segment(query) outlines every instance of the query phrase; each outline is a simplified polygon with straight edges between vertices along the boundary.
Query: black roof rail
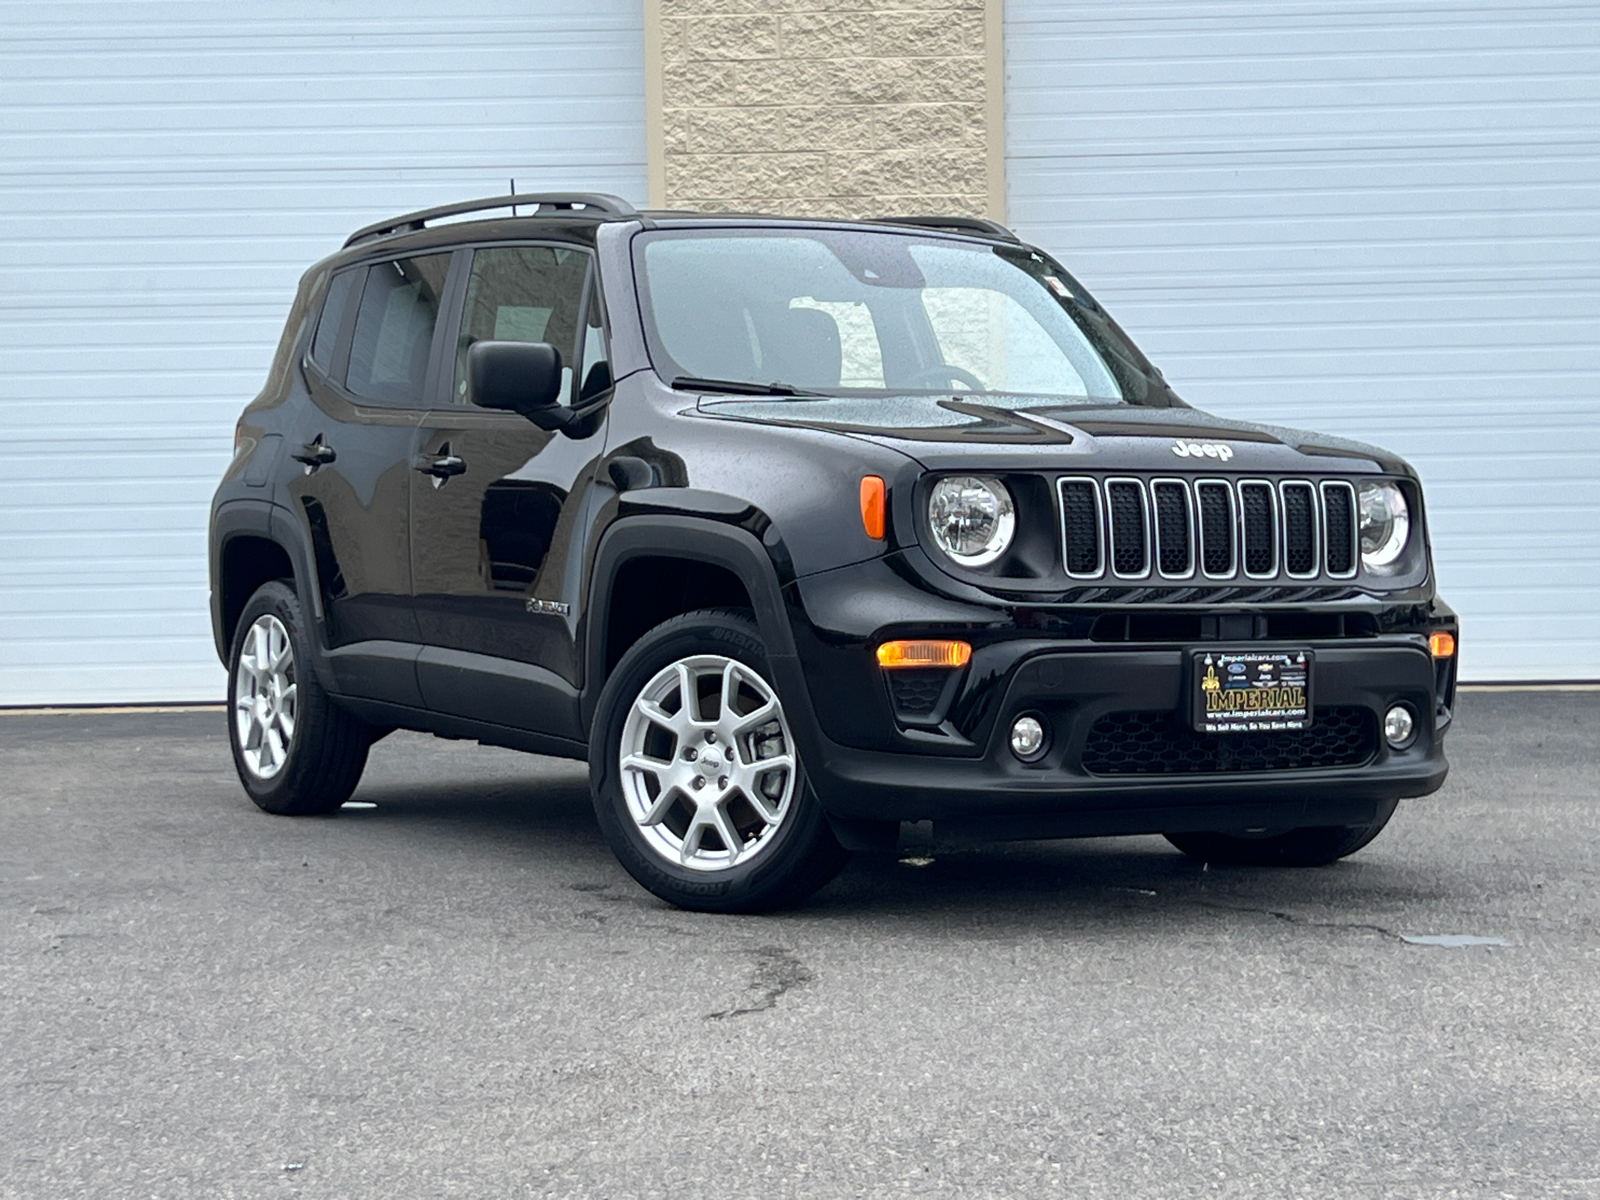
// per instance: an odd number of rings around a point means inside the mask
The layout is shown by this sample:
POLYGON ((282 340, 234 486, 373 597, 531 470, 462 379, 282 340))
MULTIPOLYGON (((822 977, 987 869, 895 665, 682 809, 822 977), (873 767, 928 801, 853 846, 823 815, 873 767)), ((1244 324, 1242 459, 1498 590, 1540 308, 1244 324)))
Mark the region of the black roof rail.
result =
POLYGON ((513 194, 455 203, 417 211, 366 226, 351 234, 345 243, 346 248, 362 241, 392 233, 421 230, 430 222, 446 217, 501 208, 531 208, 537 216, 540 209, 606 217, 632 217, 637 211, 625 200, 612 194, 572 192, 513 194))
POLYGON ((978 234, 1020 244, 1021 240, 1013 231, 998 222, 983 218, 964 216, 918 216, 877 217, 876 222, 906 225, 978 234))

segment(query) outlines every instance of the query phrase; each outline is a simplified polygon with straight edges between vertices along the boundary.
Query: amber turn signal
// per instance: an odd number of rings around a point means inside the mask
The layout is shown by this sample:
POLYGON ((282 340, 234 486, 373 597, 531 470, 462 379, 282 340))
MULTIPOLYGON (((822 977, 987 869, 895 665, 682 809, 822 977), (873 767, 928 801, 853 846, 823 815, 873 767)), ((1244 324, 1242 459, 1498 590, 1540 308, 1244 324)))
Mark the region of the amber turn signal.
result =
POLYGON ((1430 652, 1433 658, 1438 659, 1450 658, 1456 653, 1456 641, 1454 635, 1446 631, 1438 630, 1431 633, 1429 639, 1430 652))
POLYGON ((956 668, 966 665, 971 656, 971 645, 962 641, 940 640, 906 640, 885 642, 878 647, 876 652, 878 664, 885 669, 928 667, 956 668))
POLYGON ((886 491, 884 480, 873 474, 861 478, 859 497, 862 523, 867 536, 875 540, 882 540, 885 536, 886 523, 885 510, 886 491))

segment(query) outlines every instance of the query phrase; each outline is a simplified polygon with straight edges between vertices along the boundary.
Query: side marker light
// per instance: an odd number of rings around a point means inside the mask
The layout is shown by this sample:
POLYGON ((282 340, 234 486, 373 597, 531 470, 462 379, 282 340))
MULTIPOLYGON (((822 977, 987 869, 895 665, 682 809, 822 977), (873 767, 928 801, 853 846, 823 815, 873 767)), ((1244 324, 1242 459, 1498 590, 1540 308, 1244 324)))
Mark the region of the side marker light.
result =
POLYGON ((962 641, 936 640, 904 641, 886 642, 878 646, 876 654, 879 667, 886 669, 933 667, 957 668, 967 664, 971 656, 971 645, 962 641))
POLYGON ((884 480, 876 475, 868 475, 861 479, 859 495, 861 517, 864 529, 868 537, 875 540, 884 540, 886 528, 886 490, 884 480))
POLYGON ((1456 649, 1456 640, 1452 633, 1440 630, 1431 632, 1429 639, 1429 645, 1431 656, 1436 659, 1442 659, 1454 656, 1456 649))

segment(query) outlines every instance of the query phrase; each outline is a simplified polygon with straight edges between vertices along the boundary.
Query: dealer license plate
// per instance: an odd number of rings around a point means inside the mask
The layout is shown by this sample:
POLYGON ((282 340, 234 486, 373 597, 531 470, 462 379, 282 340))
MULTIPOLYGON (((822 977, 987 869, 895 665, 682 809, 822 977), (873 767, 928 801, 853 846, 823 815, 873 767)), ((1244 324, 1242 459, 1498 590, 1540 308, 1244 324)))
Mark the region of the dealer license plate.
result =
POLYGON ((1245 733, 1302 730, 1310 727, 1312 720, 1311 698, 1312 652, 1302 648, 1265 650, 1202 650, 1191 653, 1192 722, 1195 730, 1206 733, 1245 733))

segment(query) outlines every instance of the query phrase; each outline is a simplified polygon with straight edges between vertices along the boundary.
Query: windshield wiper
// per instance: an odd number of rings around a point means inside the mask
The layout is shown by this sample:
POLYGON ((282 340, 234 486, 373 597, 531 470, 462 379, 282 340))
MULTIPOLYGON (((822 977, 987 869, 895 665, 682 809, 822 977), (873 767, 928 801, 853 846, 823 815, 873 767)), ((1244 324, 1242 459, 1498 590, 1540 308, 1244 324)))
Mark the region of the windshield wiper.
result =
POLYGON ((765 396, 820 396, 819 393, 804 390, 790 384, 779 381, 763 384, 754 382, 686 376, 679 376, 672 380, 670 386, 676 390, 703 391, 765 396))

